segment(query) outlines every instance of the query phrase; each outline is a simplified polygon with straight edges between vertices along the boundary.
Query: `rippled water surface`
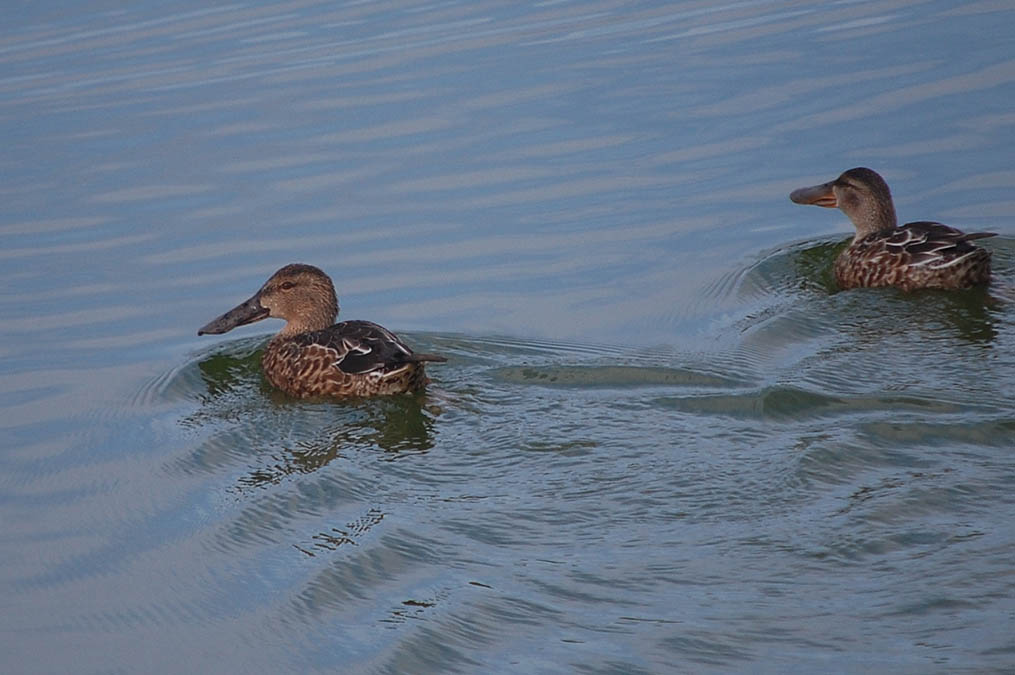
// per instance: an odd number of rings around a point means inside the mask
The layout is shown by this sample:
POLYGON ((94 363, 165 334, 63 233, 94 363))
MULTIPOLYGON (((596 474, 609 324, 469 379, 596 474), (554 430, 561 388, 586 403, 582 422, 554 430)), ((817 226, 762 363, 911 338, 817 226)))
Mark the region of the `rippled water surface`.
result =
POLYGON ((0 649, 4 672, 355 672, 359 673, 978 672, 1015 669, 1015 169, 1015 8, 1001 1, 489 2, 309 2, 19 4, 0 27, 0 280, 0 649), (372 319, 400 333, 413 347, 446 355, 425 395, 342 402, 295 401, 271 389, 260 373, 259 355, 276 321, 199 339, 195 329, 254 292, 273 270, 295 260, 319 265, 336 279, 344 318, 372 319), (902 220, 939 219, 968 231, 992 230, 995 279, 990 288, 964 292, 836 291, 829 268, 852 228, 840 212, 792 205, 787 193, 864 164, 888 178, 902 220))

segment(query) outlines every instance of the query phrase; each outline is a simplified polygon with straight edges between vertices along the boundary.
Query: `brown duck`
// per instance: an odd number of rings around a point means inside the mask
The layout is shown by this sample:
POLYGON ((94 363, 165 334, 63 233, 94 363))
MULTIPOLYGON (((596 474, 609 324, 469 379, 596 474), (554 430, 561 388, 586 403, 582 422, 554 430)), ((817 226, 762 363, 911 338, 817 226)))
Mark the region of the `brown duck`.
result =
POLYGON ((438 355, 415 353, 390 331, 372 322, 358 320, 335 322, 339 309, 332 280, 317 267, 303 264, 290 264, 275 272, 254 296, 210 322, 198 331, 198 335, 224 333, 238 326, 273 317, 284 319, 288 322, 269 342, 263 354, 262 365, 267 379, 276 387, 293 396, 303 398, 323 396, 342 397, 385 395, 422 390, 428 381, 424 371, 426 361, 443 362, 447 359, 438 355))
POLYGON ((938 222, 920 221, 898 226, 890 190, 881 176, 871 169, 861 167, 848 170, 831 182, 792 191, 790 198, 797 203, 839 208, 850 218, 857 230, 853 242, 838 256, 834 267, 836 279, 841 288, 894 286, 906 291, 925 288, 948 289, 961 289, 988 283, 991 275, 991 252, 972 244, 971 240, 992 236, 996 233, 979 232, 967 234, 938 222))

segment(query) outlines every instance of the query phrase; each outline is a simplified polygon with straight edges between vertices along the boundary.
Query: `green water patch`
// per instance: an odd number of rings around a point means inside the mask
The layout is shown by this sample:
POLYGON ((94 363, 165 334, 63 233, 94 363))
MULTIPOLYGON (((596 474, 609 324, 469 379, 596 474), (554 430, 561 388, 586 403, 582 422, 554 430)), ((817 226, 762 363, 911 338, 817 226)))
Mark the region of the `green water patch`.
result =
POLYGON ((909 412, 940 415, 962 412, 963 408, 955 404, 936 400, 908 396, 882 395, 836 396, 790 386, 776 385, 749 392, 736 392, 717 394, 658 398, 655 402, 659 407, 690 413, 783 422, 837 416, 852 416, 870 413, 902 413, 909 412))
POLYGON ((764 252, 753 264, 735 271, 728 275, 733 278, 724 283, 729 292, 744 300, 784 293, 798 294, 805 293, 830 294, 838 290, 834 276, 833 265, 837 256, 849 244, 849 239, 840 239, 835 241, 821 241, 816 243, 812 240, 786 245, 764 252))
POLYGON ((548 365, 544 366, 512 366, 493 369, 491 374, 495 379, 512 384, 524 384, 557 387, 590 388, 622 388, 672 386, 681 387, 727 387, 744 386, 743 382, 727 377, 693 370, 668 367, 548 365))

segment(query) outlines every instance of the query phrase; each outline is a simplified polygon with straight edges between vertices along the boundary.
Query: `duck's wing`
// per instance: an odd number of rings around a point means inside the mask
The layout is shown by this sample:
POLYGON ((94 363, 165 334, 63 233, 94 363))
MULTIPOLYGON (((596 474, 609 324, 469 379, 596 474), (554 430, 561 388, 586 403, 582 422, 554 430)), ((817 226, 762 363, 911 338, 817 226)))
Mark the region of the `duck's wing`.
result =
POLYGON ((355 320, 340 322, 324 330, 305 334, 294 338, 303 344, 306 353, 314 353, 327 358, 332 366, 348 374, 363 374, 389 370, 420 361, 447 361, 444 357, 427 354, 416 354, 394 334, 380 325, 368 321, 355 320))
POLYGON ((910 266, 918 267, 922 266, 939 267, 954 264, 980 250, 969 241, 996 235, 996 233, 983 232, 967 233, 941 223, 929 221, 918 221, 903 225, 883 239, 885 250, 906 260, 910 266))

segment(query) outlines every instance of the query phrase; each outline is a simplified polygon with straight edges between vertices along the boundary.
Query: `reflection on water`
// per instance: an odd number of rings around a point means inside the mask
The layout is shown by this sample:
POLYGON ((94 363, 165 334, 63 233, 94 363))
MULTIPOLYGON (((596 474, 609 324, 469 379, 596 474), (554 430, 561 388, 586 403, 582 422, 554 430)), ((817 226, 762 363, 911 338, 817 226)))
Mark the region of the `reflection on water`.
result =
POLYGON ((208 8, 188 3, 18 5, 0 26, 0 200, 0 410, 1 636, 6 671, 38 672, 188 671, 412 673, 758 671, 1010 670, 1012 448, 1015 443, 1015 246, 1011 224, 1015 9, 998 2, 630 2, 253 2, 208 8), (210 347, 193 330, 286 262, 316 263, 336 279, 344 318, 372 320, 412 335, 413 345, 450 356, 424 395, 365 400, 295 401, 270 388, 260 371, 261 327, 249 327, 210 347), (996 280, 986 292, 905 294, 892 290, 837 292, 831 264, 853 227, 797 209, 785 195, 814 176, 861 164, 875 167, 894 187, 901 220, 941 219, 966 231, 992 230, 996 280))
MULTIPOLYGON (((870 361, 874 367, 867 375, 895 376, 903 382, 912 379, 905 374, 908 369, 928 368, 936 372, 949 368, 949 359, 957 370, 966 370, 970 347, 992 347, 999 336, 999 323, 1006 323, 1011 304, 999 294, 1011 283, 1009 270, 1015 248, 1006 240, 995 246, 996 281, 989 287, 954 292, 927 290, 907 293, 896 289, 862 289, 839 292, 832 273, 832 263, 844 244, 803 245, 775 251, 736 275, 736 282, 730 290, 748 301, 748 311, 735 325, 747 348, 759 354, 769 348, 782 349, 799 341, 824 341, 823 351, 856 354, 856 359, 870 361)), ((838 379, 866 382, 864 363, 852 367, 844 377, 818 381, 823 388, 838 379)))
POLYGON ((380 449, 393 457, 407 453, 423 453, 433 447, 434 423, 440 413, 440 404, 426 394, 343 400, 340 405, 326 399, 306 402, 295 401, 271 387, 262 376, 260 363, 263 340, 241 340, 221 348, 182 369, 160 385, 164 391, 179 393, 190 389, 186 396, 200 399, 199 409, 181 419, 181 425, 194 430, 210 428, 213 434, 196 447, 188 459, 177 462, 176 469, 190 473, 200 471, 213 473, 237 461, 249 466, 237 480, 238 488, 263 487, 300 473, 311 473, 325 467, 343 453, 380 449))

